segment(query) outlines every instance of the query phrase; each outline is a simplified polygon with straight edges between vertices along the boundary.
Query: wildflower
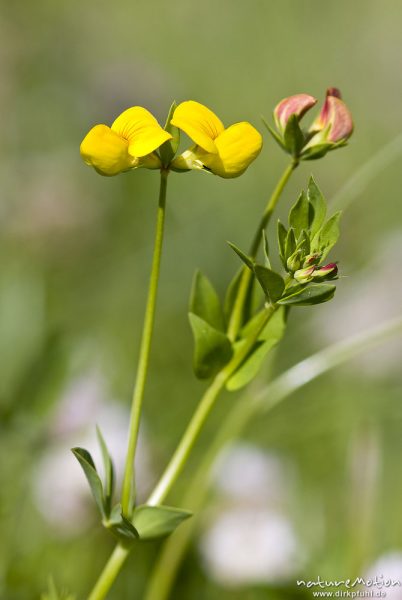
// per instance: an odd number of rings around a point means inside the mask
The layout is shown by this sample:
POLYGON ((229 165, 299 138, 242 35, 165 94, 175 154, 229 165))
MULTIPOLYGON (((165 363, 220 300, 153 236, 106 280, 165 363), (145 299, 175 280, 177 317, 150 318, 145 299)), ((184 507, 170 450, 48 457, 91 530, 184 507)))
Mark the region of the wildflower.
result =
POLYGON ((162 128, 152 114, 143 107, 135 106, 124 111, 113 123, 111 127, 101 124, 94 126, 85 137, 80 146, 80 153, 85 162, 96 170, 100 175, 111 176, 133 169, 141 167, 151 168, 161 168, 161 163, 159 157, 154 151, 173 136, 162 128))
POLYGON ((184 152, 173 161, 172 167, 178 170, 187 170, 192 169, 209 171, 224 178, 232 178, 241 175, 258 155, 262 147, 262 138, 259 132, 248 122, 242 122, 232 125, 226 129, 220 120, 210 109, 195 101, 186 101, 177 106, 170 124, 185 132, 196 145, 184 152))
POLYGON ((351 114, 348 108, 341 98, 341 92, 336 88, 329 88, 327 91, 325 102, 319 115, 311 126, 310 130, 314 135, 314 143, 321 142, 330 142, 335 143, 345 141, 350 137, 353 131, 353 122, 351 114))
POLYGON ((291 115, 296 115, 299 121, 309 109, 310 110, 317 102, 317 99, 310 95, 306 94, 298 94, 286 98, 280 101, 274 109, 274 118, 278 129, 283 133, 286 127, 286 125, 291 115))

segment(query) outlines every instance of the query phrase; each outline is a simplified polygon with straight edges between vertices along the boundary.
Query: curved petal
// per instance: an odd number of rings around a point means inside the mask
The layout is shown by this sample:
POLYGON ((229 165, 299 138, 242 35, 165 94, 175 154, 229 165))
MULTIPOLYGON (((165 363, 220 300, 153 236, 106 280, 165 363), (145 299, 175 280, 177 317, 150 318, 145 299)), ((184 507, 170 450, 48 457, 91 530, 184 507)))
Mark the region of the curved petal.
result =
POLYGON ((248 122, 241 122, 231 126, 222 133, 215 141, 218 151, 218 155, 207 154, 200 158, 208 169, 217 175, 226 178, 232 178, 241 175, 258 155, 262 147, 262 138, 259 132, 248 122))
POLYGON ((299 120, 303 117, 305 113, 309 110, 317 103, 317 99, 310 95, 306 94, 297 94, 284 99, 274 108, 274 116, 278 129, 284 130, 289 119, 292 114, 296 114, 299 120))
POLYGON ((175 126, 182 130, 199 146, 204 150, 211 153, 216 153, 217 149, 214 141, 224 130, 224 126, 218 117, 209 109, 205 106, 195 101, 186 101, 178 105, 174 113, 171 123, 175 126))
POLYGON ((136 166, 136 161, 128 152, 128 142, 121 137, 104 124, 99 124, 92 128, 85 137, 80 146, 80 152, 83 159, 87 164, 95 168, 101 174, 107 176, 112 176, 136 166))
POLYGON ((128 147, 129 154, 134 157, 143 157, 155 150, 168 140, 173 137, 161 127, 153 115, 143 107, 135 106, 124 111, 114 122, 111 127, 114 132, 129 142, 128 147))

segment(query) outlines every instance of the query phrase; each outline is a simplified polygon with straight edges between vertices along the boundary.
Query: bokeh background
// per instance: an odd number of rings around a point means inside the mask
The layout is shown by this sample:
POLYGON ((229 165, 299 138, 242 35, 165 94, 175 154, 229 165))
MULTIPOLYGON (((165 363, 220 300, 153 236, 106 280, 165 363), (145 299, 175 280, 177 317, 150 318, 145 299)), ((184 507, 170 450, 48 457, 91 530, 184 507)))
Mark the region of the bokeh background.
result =
MULTIPOLYGON (((148 278, 158 185, 157 173, 145 170, 104 179, 82 164, 77 147, 92 124, 111 121, 125 108, 138 104, 147 107, 163 122, 172 100, 195 99, 210 106, 226 124, 247 119, 262 131, 260 115, 269 118, 276 102, 291 93, 308 92, 323 100, 326 86, 339 86, 355 117, 356 130, 349 146, 318 162, 301 165, 287 189, 279 213, 283 216, 312 172, 328 198, 347 204, 337 254, 343 276, 335 299, 326 306, 293 310, 288 333, 272 364, 261 373, 261 382, 328 344, 400 312, 402 296, 400 261, 402 250, 401 141, 366 167, 366 176, 339 194, 355 172, 402 131, 401 29, 402 7, 398 0, 338 0, 334 2, 271 0, 183 2, 37 0, 1 3, 0 40, 1 170, 0 241, 0 445, 1 467, 0 504, 0 596, 2 600, 38 600, 52 574, 57 584, 84 598, 113 547, 113 540, 100 527, 82 474, 69 449, 78 444, 96 451, 94 425, 99 422, 114 453, 120 472, 148 278)), ((400 346, 390 342, 365 358, 338 369, 305 388, 252 427, 227 453, 216 471, 214 489, 172 596, 175 600, 247 600, 295 598, 297 576, 346 578, 354 574, 390 572, 402 581, 402 471, 402 424, 400 346)), ((191 371, 192 340, 185 312, 194 268, 202 268, 222 294, 238 263, 224 240, 246 247, 265 201, 287 159, 265 133, 265 146, 259 159, 240 179, 227 181, 199 173, 170 176, 167 227, 155 336, 139 454, 140 494, 144 499, 170 455, 204 388, 191 371)), ((158 543, 146 545, 130 559, 110 596, 111 600, 141 599, 158 543)), ((213 415, 193 457, 193 466, 203 454, 216 427, 234 401, 228 394, 213 415)), ((169 502, 178 503, 192 469, 187 469, 169 502)))

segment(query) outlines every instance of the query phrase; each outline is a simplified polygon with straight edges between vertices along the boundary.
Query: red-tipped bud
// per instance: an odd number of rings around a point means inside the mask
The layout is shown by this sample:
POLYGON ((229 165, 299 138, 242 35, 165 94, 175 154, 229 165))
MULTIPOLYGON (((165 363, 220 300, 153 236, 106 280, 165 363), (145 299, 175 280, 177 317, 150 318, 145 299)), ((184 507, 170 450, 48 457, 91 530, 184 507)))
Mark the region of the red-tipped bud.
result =
POLYGON ((310 95, 306 94, 298 94, 286 98, 279 102, 274 111, 274 117, 277 127, 280 131, 284 131, 287 123, 291 115, 296 115, 300 121, 303 115, 317 103, 317 99, 310 95))
POLYGON ((321 280, 326 279, 333 279, 337 277, 338 271, 338 267, 336 263, 330 263, 320 268, 315 270, 314 277, 315 281, 317 279, 321 280))
POLYGON ((303 266, 306 267, 313 265, 317 265, 320 261, 321 257, 321 253, 317 253, 309 255, 305 258, 303 266))
MULTIPOLYGON (((347 140, 351 135, 353 131, 353 122, 351 113, 341 98, 341 92, 336 88, 329 88, 327 91, 326 99, 319 115, 311 127, 310 131, 316 133, 322 132, 322 137, 319 141, 324 141, 333 143, 347 140)), ((317 143, 316 136, 313 143, 317 143)))

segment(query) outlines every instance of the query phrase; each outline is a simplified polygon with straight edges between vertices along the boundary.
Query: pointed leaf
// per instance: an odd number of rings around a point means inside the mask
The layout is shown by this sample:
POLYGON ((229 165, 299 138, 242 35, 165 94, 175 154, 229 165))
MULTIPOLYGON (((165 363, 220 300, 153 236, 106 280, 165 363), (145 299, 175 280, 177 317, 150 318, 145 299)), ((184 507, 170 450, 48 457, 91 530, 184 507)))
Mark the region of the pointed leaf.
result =
POLYGON ((213 327, 219 330, 224 330, 224 323, 221 305, 219 298, 214 288, 208 279, 200 271, 196 271, 193 282, 190 300, 190 305, 189 310, 207 322, 213 327))
POLYGON ((103 489, 101 480, 98 474, 92 457, 88 451, 83 448, 76 447, 71 450, 79 462, 83 470, 89 484, 92 494, 99 509, 103 517, 105 517, 105 511, 103 489))
POLYGON ((268 268, 261 265, 256 264, 254 268, 255 273, 258 280, 266 296, 271 304, 273 304, 280 299, 283 293, 285 286, 284 280, 279 274, 272 270, 268 268))
POLYGON ((311 248, 312 253, 318 252, 322 253, 321 261, 325 258, 337 241, 340 233, 339 228, 339 223, 341 212, 338 212, 329 219, 317 233, 312 241, 311 248))
POLYGON ((283 266, 286 267, 286 259, 285 261, 286 249, 285 251, 286 243, 287 231, 283 224, 282 224, 280 220, 278 220, 277 225, 277 234, 279 253, 283 266))
POLYGON ((226 388, 230 391, 235 391, 247 385, 258 373, 266 356, 272 348, 274 348, 283 336, 286 329, 286 317, 287 311, 285 307, 281 307, 274 312, 261 334, 257 343, 247 359, 242 364, 232 377, 228 380, 226 388))
POLYGON ((174 112, 177 106, 176 102, 173 102, 170 108, 164 129, 172 135, 172 139, 166 141, 159 149, 161 159, 164 166, 168 166, 171 161, 175 155, 177 151, 179 145, 180 139, 180 130, 176 127, 171 124, 171 120, 174 112))
POLYGON ((299 124, 299 120, 297 114, 292 114, 289 118, 286 125, 284 133, 284 143, 286 148, 291 155, 295 157, 299 156, 301 150, 305 144, 305 138, 299 124))
POLYGON ((240 258, 247 267, 251 270, 253 270, 253 260, 249 256, 244 253, 236 246, 232 243, 228 242, 229 245, 233 250, 240 258))
POLYGON ((167 536, 171 533, 185 520, 192 516, 191 512, 167 506, 150 506, 145 505, 137 507, 133 516, 133 522, 140 535, 140 540, 149 540, 156 539, 167 536))
POLYGON ((264 254, 266 265, 269 268, 271 268, 271 265, 269 255, 269 245, 267 235, 264 229, 262 233, 263 242, 263 246, 264 254))
POLYGON ((101 449, 104 468, 105 475, 104 496, 105 496, 104 501, 105 511, 106 515, 109 515, 111 510, 115 479, 114 468, 112 460, 106 444, 102 434, 98 426, 96 428, 98 440, 101 449))
POLYGON ((295 231, 295 235, 296 239, 301 235, 302 230, 307 230, 309 227, 309 203, 306 196, 304 192, 302 191, 298 199, 291 209, 289 213, 289 225, 293 227, 295 231))
POLYGON ((331 300, 335 294, 336 286, 325 284, 312 284, 306 287, 305 287, 297 292, 283 298, 278 302, 284 305, 305 306, 319 304, 331 300))
POLYGON ((287 260, 295 252, 296 246, 296 240, 294 230, 295 229, 291 228, 288 231, 286 239, 285 248, 285 259, 287 260))
POLYGON ((189 313, 189 318, 194 337, 195 343, 193 366, 196 376, 201 379, 209 378, 215 375, 231 358, 233 353, 230 341, 224 333, 212 327, 205 321, 193 313, 189 313))
POLYGON ((309 182, 307 192, 307 197, 309 202, 312 207, 312 218, 310 224, 310 230, 311 238, 315 237, 314 236, 321 227, 325 219, 327 207, 326 201, 323 195, 317 185, 313 177, 311 175, 309 182))

